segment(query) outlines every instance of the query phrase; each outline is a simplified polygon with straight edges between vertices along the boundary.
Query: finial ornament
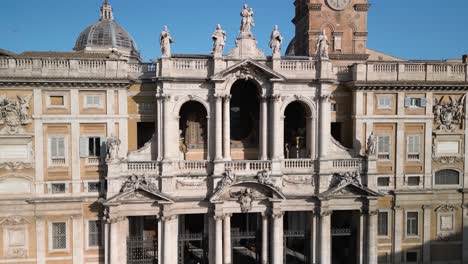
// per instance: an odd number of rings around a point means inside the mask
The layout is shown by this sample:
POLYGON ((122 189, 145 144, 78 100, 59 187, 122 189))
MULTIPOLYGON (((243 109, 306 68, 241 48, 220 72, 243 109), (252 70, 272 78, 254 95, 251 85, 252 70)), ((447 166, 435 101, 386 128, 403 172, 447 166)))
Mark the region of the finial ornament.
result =
POLYGON ((101 9, 100 20, 105 20, 103 19, 112 20, 114 19, 113 14, 112 8, 110 4, 109 0, 104 0, 103 5, 102 3, 101 9))
POLYGON ((164 57, 170 57, 171 55, 171 44, 175 42, 170 34, 167 26, 164 26, 163 30, 160 34, 160 43, 162 55, 164 57))
POLYGON ((283 38, 280 32, 279 31, 278 25, 275 25, 273 30, 271 34, 270 41, 269 45, 272 50, 272 54, 273 58, 278 58, 282 55, 280 53, 281 51, 281 45, 283 41, 283 38))
POLYGON ((211 53, 214 57, 220 57, 222 56, 226 41, 227 35, 225 31, 222 28, 220 24, 218 24, 213 34, 212 33, 213 47, 211 53))

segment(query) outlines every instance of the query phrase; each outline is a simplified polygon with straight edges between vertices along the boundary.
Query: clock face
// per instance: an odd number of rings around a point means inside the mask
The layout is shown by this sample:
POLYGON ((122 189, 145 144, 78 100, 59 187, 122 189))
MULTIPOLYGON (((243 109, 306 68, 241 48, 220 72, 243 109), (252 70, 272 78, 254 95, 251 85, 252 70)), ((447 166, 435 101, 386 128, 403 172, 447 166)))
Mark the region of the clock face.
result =
POLYGON ((332 8, 339 11, 343 10, 348 7, 348 6, 351 2, 351 0, 327 0, 328 5, 332 8))

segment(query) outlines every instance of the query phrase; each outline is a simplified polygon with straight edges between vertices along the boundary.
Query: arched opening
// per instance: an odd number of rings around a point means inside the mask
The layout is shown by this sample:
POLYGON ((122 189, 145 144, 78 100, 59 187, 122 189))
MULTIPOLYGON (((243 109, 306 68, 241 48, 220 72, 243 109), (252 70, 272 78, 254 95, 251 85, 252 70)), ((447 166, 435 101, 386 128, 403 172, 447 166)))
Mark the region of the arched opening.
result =
POLYGON ((235 160, 254 160, 258 158, 259 140, 259 94, 257 85, 253 82, 248 80, 238 80, 233 85, 231 91, 230 114, 230 128, 231 150, 231 157, 235 160))
POLYGON ((207 149, 207 112, 205 108, 201 103, 195 101, 191 101, 186 103, 182 106, 180 112, 179 127, 180 139, 179 146, 180 160, 206 160, 208 152, 207 149))
POLYGON ((285 110, 284 131, 284 158, 289 159, 310 158, 310 144, 309 140, 310 126, 308 123, 311 115, 304 103, 296 101, 288 105, 285 110))
POLYGON ((458 171, 450 169, 443 169, 445 170, 440 170, 435 173, 435 185, 459 185, 460 183, 460 176, 459 178, 460 173, 458 171))

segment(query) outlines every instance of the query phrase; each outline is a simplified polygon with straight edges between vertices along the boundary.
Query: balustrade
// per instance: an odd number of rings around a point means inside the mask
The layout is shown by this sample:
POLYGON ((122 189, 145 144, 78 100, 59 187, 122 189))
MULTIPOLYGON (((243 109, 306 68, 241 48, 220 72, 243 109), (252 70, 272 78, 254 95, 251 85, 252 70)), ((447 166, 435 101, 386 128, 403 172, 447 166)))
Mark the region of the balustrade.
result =
POLYGON ((229 161, 225 163, 225 167, 226 169, 230 169, 234 172, 256 172, 266 170, 271 170, 271 162, 269 161, 259 161, 241 160, 238 160, 234 161, 229 161))
POLYGON ((206 172, 206 171, 208 167, 208 161, 180 161, 179 160, 177 169, 178 169, 183 172, 206 172))
POLYGON ((155 172, 159 171, 159 162, 128 162, 127 165, 127 170, 133 172, 155 172))
POLYGON ((362 166, 362 160, 360 159, 341 159, 339 160, 333 160, 332 163, 333 168, 342 169, 360 169, 362 166))

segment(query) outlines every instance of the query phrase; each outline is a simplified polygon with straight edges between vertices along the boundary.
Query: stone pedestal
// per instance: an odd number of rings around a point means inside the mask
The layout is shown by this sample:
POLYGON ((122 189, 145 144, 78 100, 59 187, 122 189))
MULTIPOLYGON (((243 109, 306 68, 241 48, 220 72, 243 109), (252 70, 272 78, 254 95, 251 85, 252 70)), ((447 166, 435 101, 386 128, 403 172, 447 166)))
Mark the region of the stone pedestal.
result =
POLYGON ((255 38, 251 36, 247 36, 241 35, 237 38, 236 43, 236 48, 230 51, 228 57, 230 57, 238 59, 246 59, 250 58, 255 59, 266 59, 266 57, 263 51, 257 48, 257 42, 255 38))

